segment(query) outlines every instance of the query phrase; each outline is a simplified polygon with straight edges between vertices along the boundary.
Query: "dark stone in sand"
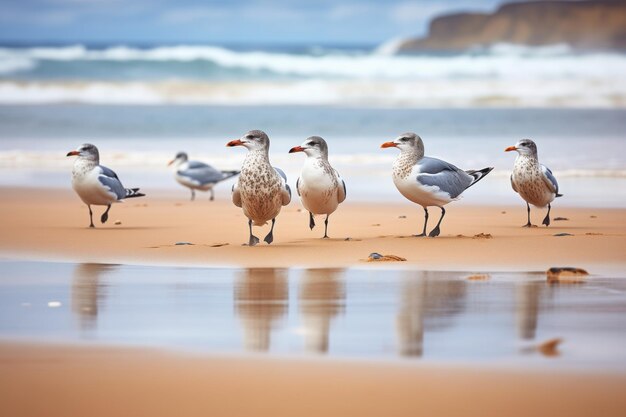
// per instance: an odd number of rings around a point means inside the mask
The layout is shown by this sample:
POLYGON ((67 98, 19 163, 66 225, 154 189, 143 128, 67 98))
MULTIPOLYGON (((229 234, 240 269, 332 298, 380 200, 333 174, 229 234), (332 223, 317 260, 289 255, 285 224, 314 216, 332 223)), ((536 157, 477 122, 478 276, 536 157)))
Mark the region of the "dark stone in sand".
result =
POLYGON ((194 245, 193 243, 187 242, 176 242, 175 245, 194 245))
POLYGON ((568 221, 569 219, 570 218, 562 217, 556 217, 552 220, 557 221, 568 221))
POLYGON ((567 233, 559 233, 552 235, 558 237, 570 236, 574 236, 573 234, 567 233))

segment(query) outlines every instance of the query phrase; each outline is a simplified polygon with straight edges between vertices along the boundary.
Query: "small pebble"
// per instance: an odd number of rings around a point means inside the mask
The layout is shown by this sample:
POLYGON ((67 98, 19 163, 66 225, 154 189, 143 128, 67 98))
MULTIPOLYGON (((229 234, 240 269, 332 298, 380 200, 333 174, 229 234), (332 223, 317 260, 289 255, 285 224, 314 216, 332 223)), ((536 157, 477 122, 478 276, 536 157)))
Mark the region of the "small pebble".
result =
POLYGON ((546 341, 542 343, 537 346, 537 350, 545 356, 554 357, 552 356, 557 356, 561 353, 558 350, 558 346, 562 343, 562 339, 558 338, 554 338, 546 341))
POLYGON ((117 220, 113 223, 116 225, 120 225, 123 223, 119 220, 117 220))
POLYGON ((502 211, 501 214, 506 214, 507 212, 506 211, 502 211))
POLYGON ((557 221, 569 221, 569 218, 563 217, 556 217, 552 220, 557 221))
POLYGON ((373 224, 370 226, 376 226, 374 227, 379 226, 380 226, 380 224, 373 224))
POLYGON ((594 218, 594 219, 598 217, 595 215, 591 215, 590 218, 594 218))
POLYGON ((402 215, 397 217, 400 219, 405 219, 408 217, 404 215, 402 215))
POLYGON ((599 236, 604 234, 602 233, 592 232, 589 232, 585 233, 585 235, 594 236, 599 236))
POLYGON ((570 236, 574 236, 573 234, 567 233, 559 233, 552 235, 558 237, 570 236))
POLYGON ((347 237, 343 240, 346 241, 350 241, 353 239, 351 237, 347 237))
POLYGON ((216 244, 210 245, 210 247, 220 247, 225 246, 230 244, 228 243, 220 243, 216 244))
POLYGON ((193 243, 187 242, 176 242, 175 245, 194 245, 193 243))
POLYGON ((491 239, 494 237, 490 234, 486 233, 480 233, 473 236, 473 239, 491 239))

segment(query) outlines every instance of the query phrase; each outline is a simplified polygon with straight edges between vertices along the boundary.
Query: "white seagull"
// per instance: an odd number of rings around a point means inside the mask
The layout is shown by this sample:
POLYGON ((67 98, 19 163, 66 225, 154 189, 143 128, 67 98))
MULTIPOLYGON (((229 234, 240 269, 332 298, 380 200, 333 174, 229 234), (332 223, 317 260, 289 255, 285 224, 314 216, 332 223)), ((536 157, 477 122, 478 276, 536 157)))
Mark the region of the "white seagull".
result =
POLYGON ((465 190, 476 183, 491 171, 493 166, 479 170, 470 170, 464 171, 449 163, 441 160, 424 156, 424 147, 422 139, 416 133, 404 133, 393 141, 382 143, 381 148, 397 147, 401 150, 400 154, 393 164, 393 182, 402 195, 411 201, 422 206, 425 213, 425 219, 422 233, 416 236, 426 236, 426 230, 428 219, 428 206, 438 206, 441 210, 441 216, 436 226, 427 236, 436 238, 440 233, 440 225, 445 215, 444 205, 458 199, 465 190))
POLYGON ((191 191, 191 201, 195 200, 195 190, 206 191, 211 191, 210 201, 214 201, 214 185, 220 182, 239 174, 239 171, 220 171, 205 163, 197 161, 189 161, 187 153, 183 152, 178 152, 173 160, 168 163, 168 166, 175 166, 175 171, 174 176, 177 182, 184 186, 188 187, 191 191))
POLYGON ((280 212, 282 206, 286 206, 291 200, 291 191, 287 183, 287 178, 283 171, 271 165, 269 159, 269 150, 270 142, 268 136, 262 130, 253 130, 248 132, 240 138, 227 143, 227 147, 243 146, 249 150, 243 164, 237 184, 233 185, 232 194, 232 201, 238 207, 242 207, 244 214, 248 219, 249 230, 250 234, 249 241, 249 246, 255 246, 260 240, 252 234, 252 225, 261 226, 272 220, 271 230, 263 240, 270 245, 273 240, 273 230, 275 223, 275 219, 280 212))
POLYGON ((527 223, 522 227, 532 227, 530 219, 530 207, 529 203, 539 208, 548 207, 548 211, 542 223, 546 226, 550 226, 550 218, 551 202, 557 197, 563 196, 559 192, 559 187, 556 179, 549 168, 539 163, 536 144, 531 139, 521 139, 516 145, 507 147, 505 151, 517 151, 518 155, 515 161, 512 173, 510 179, 513 190, 519 194, 527 203, 527 223))
POLYGON ((142 197, 145 194, 140 193, 138 188, 129 189, 124 187, 115 172, 108 168, 99 164, 99 153, 97 147, 91 144, 84 144, 77 149, 69 152, 65 156, 78 156, 74 163, 72 174, 72 187, 81 199, 89 208, 90 222, 90 228, 94 227, 91 205, 98 205, 107 206, 106 210, 101 217, 101 222, 104 223, 108 220, 108 214, 112 203, 119 202, 126 198, 142 197))
POLYGON ((326 141, 318 136, 311 136, 302 145, 291 148, 289 153, 304 152, 307 156, 301 174, 296 183, 296 188, 303 205, 310 215, 309 227, 313 229, 315 225, 314 215, 321 214, 326 214, 325 225, 325 233, 323 238, 327 238, 328 218, 346 198, 346 186, 339 174, 330 164, 328 160, 328 147, 326 141))

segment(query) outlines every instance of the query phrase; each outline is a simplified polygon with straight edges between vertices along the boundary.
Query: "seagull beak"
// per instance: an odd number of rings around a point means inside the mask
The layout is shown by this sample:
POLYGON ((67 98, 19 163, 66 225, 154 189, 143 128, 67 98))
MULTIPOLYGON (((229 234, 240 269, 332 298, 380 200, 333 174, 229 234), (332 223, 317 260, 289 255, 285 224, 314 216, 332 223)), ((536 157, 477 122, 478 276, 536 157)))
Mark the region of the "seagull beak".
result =
POLYGON ((382 144, 381 147, 382 148, 397 147, 396 143, 392 142, 386 142, 382 144))
POLYGON ((289 150, 289 153, 302 152, 304 151, 304 147, 303 149, 301 146, 297 146, 292 148, 289 150))
POLYGON ((516 151, 517 150, 516 146, 510 146, 506 148, 505 151, 506 152, 512 151, 516 151))
POLYGON ((243 142, 239 139, 234 139, 236 140, 232 140, 226 144, 227 147, 242 146, 243 144, 243 142))
POLYGON ((76 151, 71 151, 69 152, 68 152, 66 156, 68 157, 71 156, 76 156, 80 155, 80 152, 76 151))

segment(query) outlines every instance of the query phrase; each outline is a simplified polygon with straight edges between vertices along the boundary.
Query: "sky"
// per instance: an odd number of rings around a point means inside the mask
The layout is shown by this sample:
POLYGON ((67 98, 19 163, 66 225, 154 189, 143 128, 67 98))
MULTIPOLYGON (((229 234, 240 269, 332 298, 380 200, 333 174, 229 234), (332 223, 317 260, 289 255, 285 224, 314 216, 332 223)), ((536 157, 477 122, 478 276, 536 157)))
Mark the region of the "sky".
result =
POLYGON ((153 43, 163 42, 174 43, 259 44, 377 44, 399 37, 425 35, 431 17, 445 13, 460 11, 493 11, 503 0, 351 0, 347 1, 331 0, 233 0, 229 1, 197 0, 0 0, 0 42, 14 42, 153 43))

